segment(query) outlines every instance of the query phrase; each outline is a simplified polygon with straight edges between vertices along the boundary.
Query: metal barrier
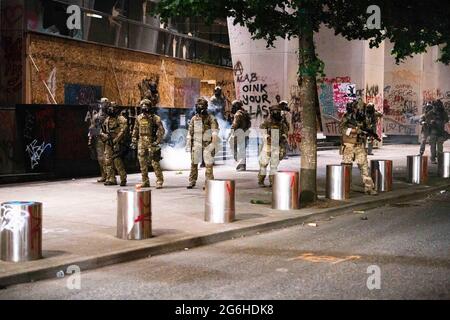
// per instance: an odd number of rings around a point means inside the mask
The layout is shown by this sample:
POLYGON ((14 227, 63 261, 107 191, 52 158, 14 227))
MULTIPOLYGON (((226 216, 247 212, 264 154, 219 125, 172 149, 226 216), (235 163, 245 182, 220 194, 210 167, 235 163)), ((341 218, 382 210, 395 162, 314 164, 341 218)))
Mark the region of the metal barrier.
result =
POLYGON ((272 190, 272 208, 279 210, 285 210, 300 209, 300 199, 299 176, 299 172, 293 171, 286 171, 284 172, 279 172, 275 173, 273 185, 272 190))
POLYGON ((148 187, 141 189, 121 189, 117 191, 118 198, 117 209, 117 237, 121 239, 130 240, 141 240, 149 238, 152 236, 152 226, 151 195, 151 191, 148 187))
POLYGON ((450 152, 443 152, 438 155, 438 176, 442 178, 450 178, 450 152))
POLYGON ((213 223, 229 223, 234 221, 235 217, 235 180, 207 180, 206 185, 205 214, 205 221, 213 223))
POLYGON ((9 262, 21 262, 42 259, 42 203, 36 202, 29 202, 15 201, 13 202, 6 202, 1 204, 0 219, 0 256, 1 260, 9 262))
POLYGON ((326 198, 334 200, 344 200, 350 198, 350 193, 352 178, 352 164, 341 164, 339 165, 326 165, 326 198))
POLYGON ((385 192, 392 191, 393 179, 393 160, 371 160, 371 176, 375 186, 376 191, 385 192))
POLYGON ((414 184, 425 184, 428 179, 428 156, 412 155, 407 157, 407 182, 414 184))

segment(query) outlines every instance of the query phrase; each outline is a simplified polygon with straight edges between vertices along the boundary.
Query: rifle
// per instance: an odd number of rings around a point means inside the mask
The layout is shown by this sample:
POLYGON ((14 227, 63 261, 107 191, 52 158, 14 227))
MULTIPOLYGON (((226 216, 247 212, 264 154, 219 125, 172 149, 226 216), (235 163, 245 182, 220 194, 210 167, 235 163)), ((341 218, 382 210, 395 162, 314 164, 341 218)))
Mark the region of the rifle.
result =
POLYGON ((364 128, 360 130, 366 135, 366 136, 370 138, 370 137, 378 141, 379 142, 381 142, 381 140, 377 133, 372 129, 368 128, 364 128))
POLYGON ((359 125, 356 120, 351 119, 349 120, 348 121, 349 127, 357 129, 359 129, 366 137, 375 139, 376 140, 380 142, 381 142, 381 140, 377 133, 372 129, 367 127, 366 125, 359 125))
POLYGON ((107 143, 113 150, 113 158, 116 158, 120 156, 120 147, 116 148, 116 147, 113 141, 111 133, 109 127, 106 123, 106 120, 104 124, 103 122, 102 129, 103 133, 107 135, 107 137, 105 143, 107 143))

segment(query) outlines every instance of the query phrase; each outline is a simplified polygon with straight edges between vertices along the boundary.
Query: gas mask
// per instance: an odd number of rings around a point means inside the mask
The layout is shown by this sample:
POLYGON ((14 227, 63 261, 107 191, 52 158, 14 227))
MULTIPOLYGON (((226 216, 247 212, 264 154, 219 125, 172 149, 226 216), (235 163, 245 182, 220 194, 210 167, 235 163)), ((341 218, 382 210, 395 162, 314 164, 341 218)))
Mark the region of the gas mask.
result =
POLYGON ((221 96, 222 92, 222 89, 220 87, 216 87, 214 91, 215 96, 221 96))
POLYGON ((106 114, 109 116, 114 116, 115 114, 115 108, 112 106, 108 106, 106 110, 106 114))
POLYGON ((207 107, 200 105, 196 105, 196 114, 203 116, 204 116, 208 114, 207 109, 207 107))
POLYGON ((281 111, 277 110, 271 112, 271 117, 273 120, 278 122, 282 120, 281 111))
POLYGON ((369 115, 373 115, 375 113, 375 109, 373 105, 367 105, 366 109, 366 113, 369 115))

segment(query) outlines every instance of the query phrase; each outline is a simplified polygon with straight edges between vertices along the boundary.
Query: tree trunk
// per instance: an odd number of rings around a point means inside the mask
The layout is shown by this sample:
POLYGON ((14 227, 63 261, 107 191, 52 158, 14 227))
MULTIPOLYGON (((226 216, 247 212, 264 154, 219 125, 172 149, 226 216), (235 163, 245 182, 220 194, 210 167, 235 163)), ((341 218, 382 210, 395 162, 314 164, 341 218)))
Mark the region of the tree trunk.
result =
POLYGON ((299 40, 299 85, 301 97, 301 103, 303 108, 302 117, 302 127, 301 136, 302 138, 300 147, 301 155, 301 169, 300 173, 301 195, 301 204, 313 202, 317 199, 317 188, 316 184, 317 164, 317 134, 316 111, 316 103, 317 91, 315 67, 316 58, 313 37, 314 33, 312 29, 307 31, 303 30, 302 34, 299 40))

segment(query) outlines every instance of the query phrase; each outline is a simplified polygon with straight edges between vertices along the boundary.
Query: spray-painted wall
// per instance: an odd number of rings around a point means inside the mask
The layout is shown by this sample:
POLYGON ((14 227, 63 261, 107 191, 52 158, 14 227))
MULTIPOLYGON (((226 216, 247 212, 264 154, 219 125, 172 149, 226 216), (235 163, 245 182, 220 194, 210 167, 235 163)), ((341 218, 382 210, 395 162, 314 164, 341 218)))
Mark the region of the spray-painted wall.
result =
MULTIPOLYGON (((415 56, 398 65, 389 54, 393 44, 386 43, 385 64, 384 111, 386 120, 384 129, 387 134, 396 135, 418 135, 420 128, 418 122, 419 118, 423 111, 423 103, 438 99, 442 100, 446 108, 447 112, 450 112, 450 66, 446 66, 436 61, 439 56, 439 47, 428 48, 427 53, 415 56)), ((450 129, 448 125, 446 130, 450 129)))
POLYGON ((230 44, 233 63, 234 81, 236 89, 236 97, 242 101, 245 107, 251 114, 253 127, 258 127, 269 114, 269 107, 277 103, 276 96, 279 95, 281 100, 287 100, 292 113, 286 115, 290 118, 289 145, 291 150, 297 150, 300 142, 301 123, 300 118, 300 103, 297 81, 298 58, 297 54, 298 46, 298 40, 291 41, 279 39, 275 42, 275 48, 267 48, 264 40, 253 41, 247 29, 238 25, 234 26, 231 19, 227 19, 230 38, 230 44))

